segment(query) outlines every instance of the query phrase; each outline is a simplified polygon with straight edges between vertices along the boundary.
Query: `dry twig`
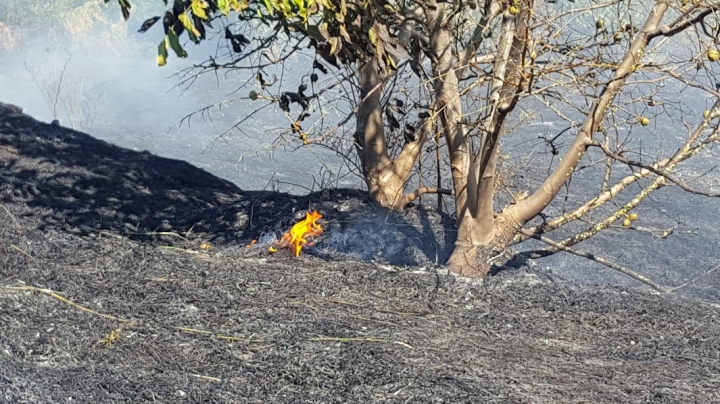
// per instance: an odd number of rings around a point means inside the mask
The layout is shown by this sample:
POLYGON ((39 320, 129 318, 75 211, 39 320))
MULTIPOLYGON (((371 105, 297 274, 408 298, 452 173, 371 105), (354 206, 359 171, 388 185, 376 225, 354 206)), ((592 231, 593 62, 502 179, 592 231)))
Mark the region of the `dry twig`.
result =
POLYGON ((617 264, 607 259, 597 256, 593 254, 575 250, 548 238, 531 232, 521 228, 519 231, 526 236, 539 240, 557 249, 585 258, 592 260, 613 269, 641 282, 642 282, 659 291, 665 293, 673 291, 632 270, 617 264))
POLYGON ((85 307, 71 301, 63 297, 57 292, 47 289, 39 288, 32 286, 27 286, 9 287, 9 286, 5 289, 12 290, 21 290, 38 292, 52 297, 77 309, 81 311, 89 313, 103 318, 121 322, 130 322, 130 320, 120 318, 110 315, 98 312, 85 307))

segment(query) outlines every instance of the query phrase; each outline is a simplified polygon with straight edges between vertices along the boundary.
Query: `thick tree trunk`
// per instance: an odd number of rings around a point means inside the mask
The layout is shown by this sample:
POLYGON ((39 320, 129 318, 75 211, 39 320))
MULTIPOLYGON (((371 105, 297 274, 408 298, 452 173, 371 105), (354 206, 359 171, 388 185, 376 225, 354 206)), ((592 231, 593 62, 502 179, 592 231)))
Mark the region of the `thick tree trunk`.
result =
MULTIPOLYGON (((506 248, 522 225, 511 210, 496 215, 493 207, 496 185, 496 167, 499 154, 499 143, 506 117, 516 104, 518 92, 522 83, 523 56, 526 48, 527 24, 530 14, 531 5, 526 2, 517 18, 510 15, 505 16, 502 23, 502 31, 495 60, 494 73, 495 79, 492 86, 490 100, 491 111, 482 122, 483 133, 480 149, 465 173, 466 180, 463 187, 467 194, 463 200, 465 205, 462 211, 458 211, 458 236, 455 249, 448 262, 450 271, 463 276, 484 277, 495 263, 502 264, 507 259, 506 248)), ((465 150, 469 153, 469 146, 465 140, 465 150)))
POLYGON ((459 83, 451 50, 453 39, 451 28, 444 20, 445 4, 438 3, 431 24, 431 47, 437 58, 433 64, 433 73, 437 110, 449 152, 456 207, 456 222, 458 226, 458 233, 454 250, 448 262, 449 270, 462 276, 481 276, 487 272, 485 263, 492 254, 491 243, 494 237, 492 213, 489 217, 478 217, 477 187, 479 183, 476 170, 471 165, 471 150, 462 121, 462 108, 459 91, 459 83))
POLYGON ((451 49, 454 39, 451 30, 451 26, 445 21, 445 4, 437 2, 437 7, 430 25, 432 34, 430 44, 433 52, 437 57, 433 64, 433 75, 435 91, 435 96, 437 101, 436 110, 439 116, 449 152, 451 171, 453 181, 456 206, 456 215, 458 226, 463 220, 466 215, 472 215, 469 209, 475 205, 474 194, 474 188, 469 190, 468 186, 474 186, 474 181, 468 181, 468 174, 470 170, 470 156, 469 143, 462 122, 462 108, 459 90, 459 81, 456 73, 451 49))
POLYGON ((392 169, 386 168, 384 169, 371 169, 365 172, 365 179, 368 186, 369 193, 377 204, 383 207, 394 210, 402 210, 407 205, 404 190, 405 181, 394 173, 392 169))
POLYGON ((461 276, 483 278, 488 274, 494 265, 502 266, 510 257, 509 252, 506 248, 513 239, 521 225, 510 211, 501 213, 490 219, 482 226, 478 226, 478 220, 463 220, 458 227, 458 239, 447 264, 450 271, 461 276), (493 229, 489 232, 483 229, 489 225, 493 229))

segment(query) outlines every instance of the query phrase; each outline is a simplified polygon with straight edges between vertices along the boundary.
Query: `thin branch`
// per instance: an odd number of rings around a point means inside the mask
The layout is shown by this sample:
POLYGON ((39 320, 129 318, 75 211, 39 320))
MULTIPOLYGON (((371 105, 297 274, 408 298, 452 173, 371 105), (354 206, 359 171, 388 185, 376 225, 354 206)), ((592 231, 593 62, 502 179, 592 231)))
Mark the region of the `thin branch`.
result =
POLYGON ((691 187, 687 184, 668 172, 655 168, 653 163, 653 165, 644 164, 627 158, 611 151, 605 144, 596 141, 591 144, 600 148, 608 157, 631 166, 633 166, 645 169, 665 178, 686 191, 691 193, 711 197, 720 197, 720 192, 715 192, 705 191, 691 187))
POLYGON ((6 287, 6 289, 11 290, 18 290, 35 291, 50 296, 79 310, 85 312, 107 319, 122 322, 129 322, 130 320, 119 318, 111 315, 100 313, 82 306, 67 299, 59 295, 58 293, 48 289, 39 288, 32 286, 21 286, 19 287, 6 287))
POLYGON ((604 118, 613 101, 622 89, 628 78, 636 71, 639 59, 649 42, 648 32, 652 32, 657 28, 669 6, 669 0, 657 2, 648 15, 643 28, 630 45, 620 62, 614 70, 612 77, 604 87, 598 99, 594 102, 573 143, 550 176, 543 183, 531 196, 517 204, 510 206, 511 213, 519 223, 524 223, 536 216, 554 199, 572 175, 578 163, 582 159, 593 139, 593 135, 604 118))
MULTIPOLYGON (((665 185, 665 177, 657 177, 653 182, 648 185, 629 202, 616 211, 608 217, 584 231, 566 239, 560 242, 561 245, 568 247, 579 243, 585 241, 606 229, 613 223, 618 220, 640 204, 644 200, 649 197, 651 193, 665 185)), ((552 255, 560 250, 552 247, 548 247, 537 252, 535 258, 552 255)))
POLYGON ((681 16, 673 23, 658 28, 647 33, 650 40, 658 36, 663 36, 667 37, 672 36, 684 30, 701 22, 706 17, 717 10, 715 8, 709 7, 691 19, 685 19, 685 16, 681 16))
POLYGON ((0 205, 0 207, 2 207, 18 228, 21 228, 21 226, 17 220, 12 214, 7 207, 4 206, 6 205, 0 205))
POLYGON ((422 195, 427 194, 436 194, 451 195, 453 194, 452 190, 440 188, 429 187, 423 186, 410 193, 406 194, 404 198, 405 198, 403 205, 406 205, 412 202, 416 199, 422 195))
POLYGON ((61 89, 68 64, 70 61, 70 57, 68 57, 64 64, 59 78, 57 82, 57 86, 56 91, 54 98, 54 102, 52 107, 53 111, 53 117, 57 119, 58 118, 57 113, 57 105, 60 98, 61 89))
POLYGON ((310 338, 309 341, 320 341, 343 342, 366 342, 385 343, 389 343, 399 345, 409 349, 413 349, 414 348, 410 345, 401 341, 391 340, 381 338, 371 337, 323 337, 322 336, 318 337, 310 338))
POLYGON ((697 281, 698 281, 715 272, 719 269, 720 269, 720 265, 718 265, 713 268, 705 273, 696 278, 684 283, 680 285, 669 289, 669 292, 674 292, 678 290, 686 287, 692 284, 697 281))
POLYGON ((654 289, 664 293, 671 293, 673 290, 663 286, 640 274, 628 268, 624 267, 609 260, 590 253, 579 251, 572 249, 543 236, 536 234, 534 234, 524 229, 518 230, 528 237, 534 238, 562 251, 578 256, 592 260, 626 275, 632 278, 648 285, 654 289))

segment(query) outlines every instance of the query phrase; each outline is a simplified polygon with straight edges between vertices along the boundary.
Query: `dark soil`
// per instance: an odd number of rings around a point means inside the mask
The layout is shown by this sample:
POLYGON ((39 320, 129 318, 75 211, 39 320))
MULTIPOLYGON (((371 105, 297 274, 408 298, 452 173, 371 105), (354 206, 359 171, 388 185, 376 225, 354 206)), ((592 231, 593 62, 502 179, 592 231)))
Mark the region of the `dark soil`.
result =
POLYGON ((261 402, 548 402, 720 402, 720 308, 710 303, 611 287, 586 288, 528 270, 506 271, 481 283, 456 278, 430 263, 447 255, 449 241, 428 230, 447 226, 447 218, 418 209, 395 217, 373 207, 356 191, 333 191, 301 197, 265 192, 247 192, 186 163, 122 149, 80 133, 43 123, 0 106, 0 402, 21 403, 88 402, 261 402), (407 222, 407 229, 396 233, 408 247, 384 250, 382 257, 406 255, 423 267, 401 267, 347 258, 339 237, 363 219, 376 224, 379 217, 392 218, 387 223, 407 222), (318 209, 329 219, 327 237, 297 259, 283 251, 270 256, 265 245, 246 249, 243 245, 252 238, 285 231, 306 209, 318 209), (410 239, 425 239, 413 250, 410 239), (335 247, 322 249, 323 240, 335 247), (435 239, 434 251, 426 246, 435 239), (208 241, 212 249, 199 248, 208 241))

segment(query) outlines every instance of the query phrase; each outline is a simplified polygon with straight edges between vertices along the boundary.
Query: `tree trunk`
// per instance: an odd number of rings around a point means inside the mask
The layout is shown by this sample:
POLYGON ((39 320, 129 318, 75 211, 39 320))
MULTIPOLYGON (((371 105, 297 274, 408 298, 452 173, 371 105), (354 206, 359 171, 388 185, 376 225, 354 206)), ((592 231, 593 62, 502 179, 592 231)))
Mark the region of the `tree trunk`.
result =
POLYGON ((460 100, 459 81, 455 71, 451 49, 454 39, 451 30, 451 26, 445 21, 445 4, 438 2, 430 25, 431 29, 431 49, 437 57, 433 64, 433 78, 437 103, 435 108, 441 122, 443 135, 445 136, 449 154, 456 206, 456 218, 458 225, 462 222, 464 216, 470 214, 469 210, 474 204, 474 188, 469 191, 468 186, 473 186, 473 181, 468 182, 468 175, 470 171, 470 156, 469 143, 462 122, 462 106, 460 100))
POLYGON ((356 146, 361 160, 364 178, 368 187, 369 193, 379 205, 390 209, 399 210, 403 209, 409 201, 404 192, 405 184, 420 150, 424 137, 413 145, 408 145, 394 162, 388 154, 383 121, 381 98, 383 87, 383 81, 378 69, 378 60, 372 56, 360 70, 360 94, 361 100, 358 108, 357 123, 355 135, 356 146))
POLYGON ((370 195, 382 206, 390 208, 396 208, 395 204, 396 194, 402 196, 402 184, 398 187, 398 180, 388 175, 392 162, 387 152, 382 114, 381 98, 382 90, 382 79, 378 71, 378 66, 376 58, 372 57, 360 70, 360 95, 361 99, 358 111, 355 139, 363 170, 363 174, 367 184, 370 195))
POLYGON ((505 247, 510 243, 520 227, 521 227, 513 215, 504 212, 493 218, 480 220, 488 220, 492 229, 490 232, 482 230, 485 226, 478 226, 477 220, 463 220, 458 227, 458 239, 447 264, 450 271, 461 276, 479 278, 484 278, 490 271, 494 265, 502 266, 510 257, 509 252, 505 247))
MULTIPOLYGON (((480 148, 469 167, 469 145, 465 138, 464 151, 468 158, 464 184, 460 184, 466 193, 465 197, 457 201, 465 203, 458 212, 458 236, 455 248, 448 262, 449 270, 463 276, 483 278, 495 263, 503 264, 507 259, 506 248, 522 225, 512 210, 507 210, 496 215, 493 207, 496 185, 496 167, 499 154, 499 146, 505 120, 517 103, 519 89, 522 88, 523 56, 526 48, 527 30, 527 23, 530 16, 530 4, 526 1, 522 10, 516 18, 508 14, 503 18, 502 31, 495 62, 494 71, 495 78, 491 90, 490 102, 491 112, 482 122, 483 135, 480 148)), ((456 192, 459 185, 456 181, 456 192)))

